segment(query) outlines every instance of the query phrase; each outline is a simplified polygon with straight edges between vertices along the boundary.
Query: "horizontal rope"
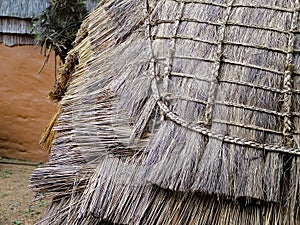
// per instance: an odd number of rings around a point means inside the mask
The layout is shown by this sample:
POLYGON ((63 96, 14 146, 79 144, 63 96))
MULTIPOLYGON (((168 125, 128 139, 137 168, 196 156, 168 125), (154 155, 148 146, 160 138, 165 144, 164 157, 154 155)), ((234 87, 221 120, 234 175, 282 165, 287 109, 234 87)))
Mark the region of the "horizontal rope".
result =
MULTIPOLYGON (((246 47, 259 49, 286 54, 287 54, 287 51, 277 48, 271 48, 267 46, 251 44, 248 43, 234 42, 224 40, 223 43, 224 45, 228 45, 241 46, 246 47)), ((191 37, 178 36, 174 37, 156 36, 154 36, 150 37, 154 40, 168 40, 172 38, 175 38, 184 40, 188 40, 197 42, 204 43, 212 45, 217 45, 218 43, 216 42, 202 39, 191 37)))
MULTIPOLYGON (((243 86, 247 86, 251 88, 259 89, 272 92, 284 94, 284 91, 280 89, 268 86, 262 86, 256 85, 252 83, 242 81, 234 80, 230 80, 220 79, 219 82, 234 84, 243 86)), ((193 79, 206 82, 211 82, 211 78, 201 77, 197 76, 197 75, 182 73, 175 72, 171 72, 170 75, 175 76, 193 79)), ((186 59, 198 60, 202 60, 202 59, 209 62, 213 62, 212 60, 208 59, 201 58, 187 57, 183 57, 186 59)), ((293 94, 300 94, 300 90, 292 89, 293 94)), ((157 58, 157 60, 165 60, 165 58, 157 58)), ((297 115, 299 114, 294 114, 297 115)))
MULTIPOLYGON (((207 1, 205 0, 183 0, 182 1, 182 2, 183 2, 188 4, 189 3, 196 3, 209 5, 221 7, 225 8, 228 6, 220 3, 207 1)), ((175 0, 173 1, 180 2, 182 0, 180 0, 175 0)))
MULTIPOLYGON (((238 108, 254 111, 270 114, 282 117, 286 116, 286 114, 284 113, 272 110, 261 108, 254 106, 247 105, 231 102, 222 102, 216 101, 215 104, 217 105, 221 105, 238 108)), ((186 96, 170 95, 169 96, 164 98, 167 100, 181 100, 195 102, 201 104, 207 104, 207 101, 191 97, 186 96)), ((300 113, 298 112, 292 112, 291 115, 294 116, 300 117, 300 113)))
MULTIPOLYGON (((256 85, 252 83, 242 81, 234 80, 230 80, 220 79, 219 82, 221 83, 225 83, 238 85, 245 86, 256 89, 260 89, 263 90, 277 93, 282 94, 283 92, 283 90, 267 86, 262 86, 256 85)), ((188 74, 183 73, 171 72, 171 75, 181 77, 193 79, 206 82, 211 82, 211 78, 200 77, 196 75, 188 74)), ((296 91, 300 94, 300 91, 298 90, 293 90, 293 92, 297 92, 296 91)))
MULTIPOLYGON (((253 25, 245 24, 236 23, 231 21, 230 21, 226 24, 229 26, 234 26, 250 28, 262 30, 268 30, 274 32, 282 33, 287 34, 289 34, 290 31, 288 30, 284 30, 275 28, 267 27, 261 27, 253 25)), ((190 22, 199 23, 217 26, 221 26, 223 24, 218 22, 204 21, 193 18, 190 18, 184 17, 182 19, 183 22, 190 22)))
MULTIPOLYGON (((215 104, 217 105, 221 105, 238 108, 243 109, 260 112, 282 117, 286 116, 286 114, 284 113, 272 110, 264 109, 266 108, 261 108, 254 106, 241 104, 233 102, 222 102, 216 101, 215 104)), ((207 101, 200 99, 195 98, 187 96, 183 96, 168 94, 168 96, 164 98, 167 100, 181 100, 195 102, 201 104, 207 104, 207 101)), ((300 113, 298 112, 292 112, 291 115, 299 117, 300 115, 300 113)))
POLYGON ((274 6, 261 5, 260 3, 259 8, 257 5, 253 5, 249 4, 248 5, 242 4, 234 4, 233 7, 239 7, 248 8, 259 9, 257 8, 261 9, 265 9, 269 10, 278 11, 289 13, 293 13, 294 11, 294 9, 287 8, 274 6))
POLYGON ((255 106, 246 105, 237 103, 229 102, 221 102, 217 101, 215 102, 218 106, 219 105, 229 106, 237 108, 245 109, 253 111, 261 112, 269 114, 272 114, 278 116, 285 116, 284 114, 276 111, 266 109, 257 107, 255 106))
POLYGON ((183 59, 194 60, 208 62, 212 62, 212 63, 216 61, 213 59, 211 59, 203 57, 186 56, 180 55, 174 55, 174 58, 179 59, 183 59))
POLYGON ((171 72, 170 75, 173 76, 187 78, 194 79, 200 81, 207 82, 211 82, 211 78, 202 77, 196 76, 198 75, 187 74, 185 73, 171 72))
POLYGON ((156 39, 160 40, 158 39, 168 40, 172 38, 180 39, 184 40, 188 40, 197 42, 204 43, 212 45, 216 45, 219 43, 211 41, 197 38, 191 37, 187 37, 181 36, 171 37, 157 36, 153 36, 153 40, 158 40, 156 39))
POLYGON ((283 92, 283 90, 277 88, 266 86, 262 86, 256 85, 252 83, 242 81, 234 80, 229 80, 221 79, 218 81, 225 83, 233 84, 238 85, 245 86, 256 89, 260 89, 263 90, 277 93, 282 94, 283 92))
MULTIPOLYGON (((267 27, 261 27, 253 25, 245 24, 241 24, 232 22, 228 22, 227 25, 228 26, 232 26, 250 28, 260 30, 265 30, 274 32, 283 33, 287 35, 291 32, 294 33, 300 33, 300 30, 294 30, 292 31, 288 30, 284 30, 275 28, 267 27)), ((215 26, 222 26, 222 23, 216 22, 199 20, 194 18, 190 18, 184 17, 181 20, 180 18, 180 22, 189 22, 194 23, 205 24, 215 26)), ((171 23, 169 24, 175 23, 175 21, 169 20, 159 20, 149 23, 152 25, 156 25, 166 23, 171 23)))
POLYGON ((236 65, 237 65, 250 68, 256 69, 269 72, 278 74, 283 75, 284 75, 284 72, 283 71, 279 71, 277 70, 264 67, 252 64, 240 62, 233 61, 228 59, 223 59, 222 61, 225 63, 236 65))
POLYGON ((172 96, 166 97, 166 100, 180 100, 193 102, 206 105, 207 103, 207 101, 195 98, 189 97, 187 95, 187 97, 175 95, 170 95, 172 96))
POLYGON ((241 124, 239 121, 238 123, 234 121, 230 121, 216 120, 212 120, 213 123, 217 123, 229 125, 235 126, 248 129, 259 131, 271 133, 282 135, 282 132, 280 131, 276 131, 271 129, 267 129, 262 127, 256 126, 249 124, 241 124))
MULTIPOLYGON (((183 0, 182 2, 188 3, 192 4, 193 3, 200 4, 211 5, 226 8, 226 5, 224 4, 212 2, 204 0, 183 0)), ((264 9, 272 10, 276 11, 280 11, 289 13, 293 13, 295 11, 292 9, 283 7, 273 6, 264 5, 260 4, 259 7, 259 8, 264 9)), ((258 7, 257 5, 245 4, 234 4, 230 7, 240 7, 249 8, 253 8, 257 9, 258 7)), ((175 0, 173 1, 179 2, 179 0, 175 0)))
MULTIPOLYGON (((247 63, 233 61, 228 59, 224 59, 220 60, 224 63, 226 63, 236 65, 253 69, 256 69, 273 73, 281 75, 284 75, 284 72, 273 69, 268 68, 256 65, 247 63)), ((174 58, 181 59, 195 60, 209 62, 215 62, 215 59, 212 59, 203 57, 187 56, 179 55, 175 55, 174 58)), ((164 58, 156 58, 159 60, 166 59, 164 58)))

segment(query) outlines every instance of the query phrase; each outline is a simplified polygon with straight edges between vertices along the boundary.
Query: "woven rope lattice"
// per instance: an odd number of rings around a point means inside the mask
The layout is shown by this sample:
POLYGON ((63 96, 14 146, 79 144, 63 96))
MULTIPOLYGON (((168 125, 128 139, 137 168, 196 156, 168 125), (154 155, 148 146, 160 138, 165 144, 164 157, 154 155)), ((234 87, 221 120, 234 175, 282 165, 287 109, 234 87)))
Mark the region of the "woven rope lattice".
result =
MULTIPOLYGON (((285 12, 292 12, 293 16, 291 28, 288 32, 283 30, 246 25, 229 23, 228 21, 232 8, 237 7, 241 7, 241 5, 234 5, 234 1, 229 1, 228 5, 202 1, 175 1, 181 6, 175 21, 162 21, 154 23, 150 19, 150 13, 148 9, 148 1, 145 1, 145 16, 147 20, 146 36, 148 40, 149 48, 149 69, 152 80, 151 85, 152 95, 160 109, 168 119, 183 127, 202 134, 211 138, 217 139, 228 143, 240 145, 247 147, 251 147, 259 150, 284 153, 296 155, 300 155, 300 149, 291 147, 292 133, 293 135, 291 117, 300 115, 296 112, 292 112, 292 97, 293 93, 298 93, 298 91, 293 89, 292 81, 293 67, 293 57, 295 37, 295 33, 297 33, 297 21, 299 9, 299 1, 296 1, 296 5, 295 10, 283 9, 279 9, 285 12), (199 101, 200 104, 206 104, 206 112, 204 125, 189 122, 174 113, 169 107, 166 99, 161 96, 158 83, 158 78, 155 70, 157 61, 165 59, 155 57, 153 47, 153 41, 151 35, 152 25, 160 23, 170 23, 174 24, 174 29, 173 36, 169 38, 171 41, 171 48, 169 51, 169 57, 166 58, 167 64, 165 71, 164 87, 167 88, 167 80, 171 76, 177 76, 185 78, 197 79, 193 75, 181 73, 173 73, 172 68, 173 58, 187 58, 184 56, 177 56, 175 53, 175 44, 177 38, 192 39, 187 37, 177 37, 176 35, 180 21, 190 21, 200 23, 208 23, 201 21, 194 21, 183 17, 184 4, 191 2, 218 6, 226 8, 225 18, 222 23, 216 22, 212 22, 213 24, 221 27, 221 37, 219 43, 211 43, 217 45, 216 59, 212 59, 198 58, 197 60, 209 61, 214 63, 213 75, 213 79, 203 79, 204 81, 211 82, 211 87, 208 96, 208 102, 199 101), (226 104, 225 102, 215 102, 215 96, 220 80, 219 73, 221 62, 225 62, 231 64, 254 68, 277 74, 284 75, 284 89, 282 90, 276 88, 261 86, 256 86, 250 83, 226 80, 221 82, 234 83, 257 88, 274 92, 284 93, 283 112, 279 112, 266 109, 261 109, 254 106, 239 105, 234 103, 226 103, 234 107, 239 107, 281 116, 284 118, 284 130, 281 132, 273 131, 249 125, 243 127, 275 133, 284 135, 286 139, 286 146, 264 144, 243 138, 229 136, 213 132, 209 128, 212 118, 213 104, 226 104), (224 41, 226 25, 235 25, 267 30, 271 30, 277 32, 286 33, 289 35, 288 44, 288 51, 283 51, 287 54, 286 61, 286 68, 284 72, 249 64, 234 62, 227 59, 222 59, 222 48, 224 41)), ((269 9, 277 10, 277 7, 265 7, 269 9)), ((198 101, 195 99, 184 99, 191 101, 198 101)), ((278 49, 268 49, 275 51, 282 51, 278 49)), ((227 124, 234 125, 239 125, 232 122, 227 124)), ((193 39, 194 41, 205 42, 205 41, 193 39)), ((215 121, 221 123, 227 123, 224 121, 215 121)), ((242 7, 254 7, 249 5, 242 7)), ((165 37, 157 37, 162 39, 165 37)))
POLYGON ((172 71, 174 59, 176 48, 177 33, 179 28, 181 17, 182 19, 184 8, 185 6, 183 2, 180 2, 180 8, 178 11, 176 16, 176 20, 174 26, 173 35, 171 38, 169 51, 168 56, 166 60, 166 64, 164 78, 164 86, 165 92, 168 92, 169 81, 169 77, 172 71))
POLYGON ((293 49, 300 49, 297 23, 298 11, 294 1, 195 0, 107 0, 89 16, 86 26, 88 35, 72 50, 78 54, 78 65, 62 102, 62 111, 55 128, 57 133, 51 152, 51 162, 37 169, 32 178, 34 191, 54 193, 57 197, 46 217, 51 218, 44 224, 98 224, 103 223, 139 225, 203 224, 299 224, 299 179, 300 175, 299 156, 300 129, 298 125, 300 118, 300 88, 296 86, 300 81, 299 54, 293 49), (63 197, 63 202, 55 201, 63 197))
POLYGON ((220 66, 221 68, 223 49, 223 43, 225 38, 226 32, 226 27, 232 8, 232 6, 234 2, 234 0, 233 0, 228 3, 228 4, 226 8, 224 21, 221 25, 220 30, 221 36, 219 41, 217 45, 216 60, 213 69, 213 80, 212 80, 210 89, 208 95, 208 102, 206 106, 206 110, 205 119, 206 120, 205 125, 208 127, 210 127, 212 123, 212 119, 213 107, 215 101, 216 93, 218 88, 219 82, 220 66))

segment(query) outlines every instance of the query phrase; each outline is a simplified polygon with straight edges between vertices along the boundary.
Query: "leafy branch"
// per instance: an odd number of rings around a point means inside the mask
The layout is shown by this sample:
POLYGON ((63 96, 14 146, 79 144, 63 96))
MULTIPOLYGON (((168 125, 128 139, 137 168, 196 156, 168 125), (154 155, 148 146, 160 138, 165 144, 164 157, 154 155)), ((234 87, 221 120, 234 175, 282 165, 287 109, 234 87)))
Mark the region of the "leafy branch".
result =
POLYGON ((75 40, 77 32, 81 25, 82 21, 87 14, 87 11, 85 5, 85 1, 79 0, 52 0, 49 7, 45 9, 42 13, 33 20, 33 31, 35 35, 35 42, 37 46, 41 46, 41 52, 45 57, 45 61, 41 69, 41 70, 47 61, 52 50, 58 55, 63 62, 64 62, 68 52, 73 46, 73 41, 75 40))

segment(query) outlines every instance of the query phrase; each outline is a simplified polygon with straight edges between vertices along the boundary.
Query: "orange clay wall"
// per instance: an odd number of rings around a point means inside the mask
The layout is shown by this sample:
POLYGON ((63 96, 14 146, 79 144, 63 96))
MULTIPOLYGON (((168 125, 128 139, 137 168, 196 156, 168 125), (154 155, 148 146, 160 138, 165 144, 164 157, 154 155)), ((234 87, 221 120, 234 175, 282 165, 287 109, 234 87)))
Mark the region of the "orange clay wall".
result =
POLYGON ((17 46, 12 48, 4 46, 0 43, 0 157, 14 158, 33 161, 47 161, 49 153, 39 146, 39 140, 44 129, 54 113, 56 105, 46 97, 53 87, 54 71, 54 57, 50 57, 49 61, 46 65, 42 73, 38 74, 39 69, 43 63, 44 57, 39 54, 40 50, 31 46, 17 46))

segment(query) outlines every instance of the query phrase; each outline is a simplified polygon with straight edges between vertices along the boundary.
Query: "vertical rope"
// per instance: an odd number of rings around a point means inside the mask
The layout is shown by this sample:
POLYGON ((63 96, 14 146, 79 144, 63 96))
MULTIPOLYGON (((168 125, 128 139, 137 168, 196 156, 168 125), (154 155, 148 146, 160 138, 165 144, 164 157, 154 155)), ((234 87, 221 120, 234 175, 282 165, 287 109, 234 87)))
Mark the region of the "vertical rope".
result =
POLYGON ((211 85, 208 95, 208 101, 206 106, 205 121, 205 125, 210 128, 212 121, 212 113, 216 95, 219 83, 219 79, 220 69, 222 61, 223 49, 223 44, 226 34, 226 26, 230 15, 232 10, 232 6, 234 2, 234 0, 230 0, 227 4, 227 6, 224 20, 220 27, 220 31, 221 35, 220 39, 218 42, 216 54, 216 60, 214 65, 213 70, 211 85))
POLYGON ((292 19, 291 26, 289 33, 288 46, 288 51, 285 62, 284 80, 283 85, 283 89, 284 94, 283 103, 282 109, 284 113, 284 123, 283 134, 285 138, 285 143, 287 147, 292 147, 293 145, 293 135, 292 114, 292 110, 293 102, 292 104, 293 90, 293 80, 292 76, 294 67, 294 56, 293 54, 294 50, 295 38, 296 38, 294 33, 297 29, 298 18, 299 14, 299 0, 295 0, 295 7, 292 19))
POLYGON ((171 39, 170 40, 170 46, 169 50, 168 55, 166 58, 166 65, 164 75, 164 90, 166 94, 168 91, 169 81, 169 77, 172 71, 174 58, 176 47, 177 34, 179 29, 180 22, 183 15, 185 4, 184 2, 180 1, 180 9, 179 9, 175 18, 174 28, 171 39))
MULTIPOLYGON (((153 98, 157 101, 161 101, 161 95, 158 87, 155 66, 156 68, 156 61, 154 53, 153 45, 153 41, 151 37, 151 29, 152 31, 150 16, 149 8, 149 4, 148 0, 145 0, 144 5, 144 15, 146 19, 146 23, 145 36, 146 37, 148 41, 150 59, 149 57, 149 69, 152 80, 151 84, 152 94, 153 98)), ((179 27, 180 21, 183 15, 184 8, 185 4, 181 0, 180 3, 180 9, 176 17, 173 33, 171 39, 171 46, 168 53, 167 61, 165 69, 164 78, 164 88, 165 92, 167 92, 169 83, 169 77, 171 73, 173 65, 173 61, 175 52, 176 42, 176 38, 179 27)))
POLYGON ((153 91, 152 95, 155 100, 158 101, 160 98, 159 90, 158 89, 156 80, 157 78, 156 79, 155 63, 156 65, 154 53, 152 40, 151 35, 151 29, 152 31, 150 16, 149 8, 149 4, 148 0, 145 0, 144 3, 144 10, 143 8, 145 19, 146 17, 146 23, 145 36, 148 43, 149 49, 148 47, 149 61, 149 69, 150 75, 152 79, 151 86, 152 91, 153 91))

